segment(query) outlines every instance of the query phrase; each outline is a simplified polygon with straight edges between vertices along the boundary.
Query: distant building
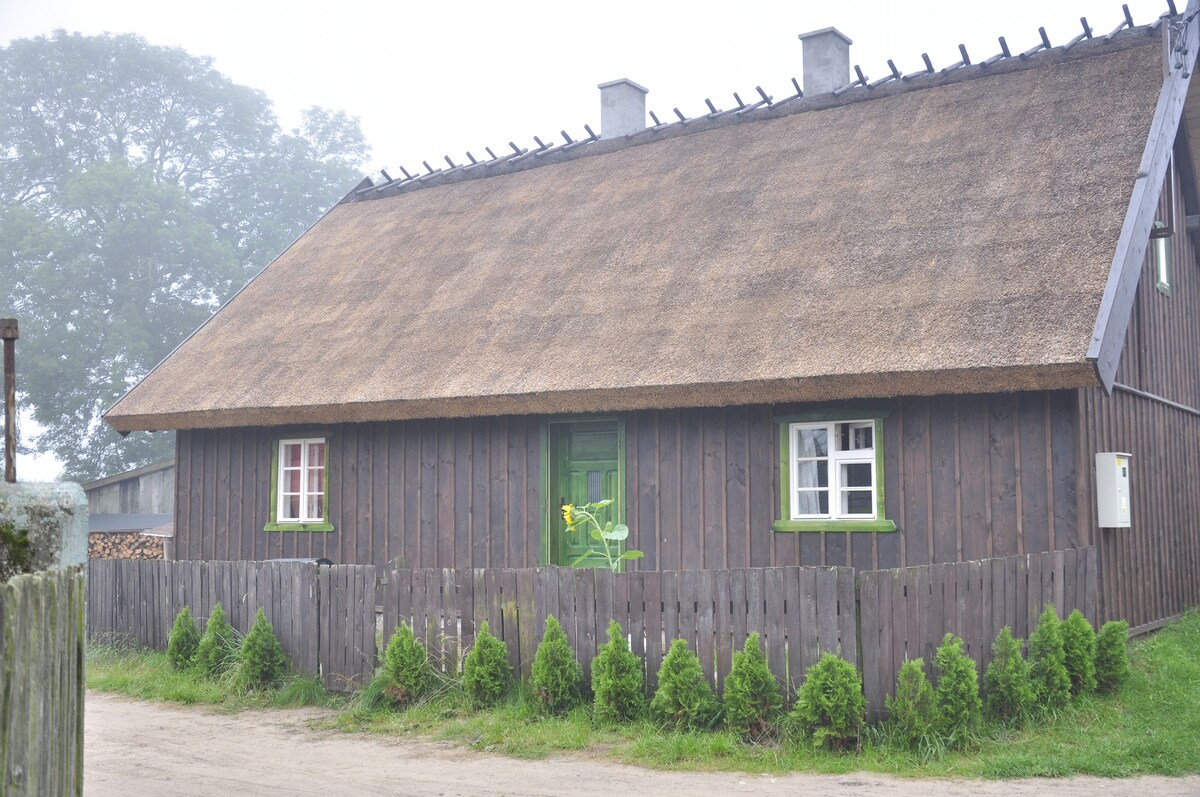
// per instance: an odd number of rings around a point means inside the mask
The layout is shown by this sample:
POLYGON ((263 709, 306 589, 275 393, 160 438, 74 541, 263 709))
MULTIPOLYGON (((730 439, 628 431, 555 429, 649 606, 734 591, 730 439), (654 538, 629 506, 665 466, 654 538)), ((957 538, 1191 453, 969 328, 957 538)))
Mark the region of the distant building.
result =
POLYGON ((154 559, 171 558, 174 527, 175 460, 171 459, 83 484, 87 496, 89 516, 88 558, 113 558, 154 559))

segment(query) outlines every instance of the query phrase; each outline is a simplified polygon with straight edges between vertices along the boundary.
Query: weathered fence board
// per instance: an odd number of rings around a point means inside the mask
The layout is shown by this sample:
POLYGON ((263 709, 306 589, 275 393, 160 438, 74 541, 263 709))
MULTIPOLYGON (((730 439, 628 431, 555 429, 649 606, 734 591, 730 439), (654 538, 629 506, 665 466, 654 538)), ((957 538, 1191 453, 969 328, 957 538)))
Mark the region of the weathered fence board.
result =
POLYGON ((474 640, 475 629, 486 618, 493 634, 506 641, 514 670, 527 678, 548 614, 560 621, 585 671, 606 637, 609 621, 616 618, 630 638, 632 650, 645 659, 648 688, 653 688, 661 662, 673 638, 683 638, 696 651, 711 682, 720 688, 729 670, 733 650, 741 648, 750 632, 758 632, 769 664, 790 693, 802 680, 801 664, 812 665, 821 651, 831 651, 857 662, 854 575, 852 569, 783 567, 704 571, 614 573, 598 569, 541 568, 526 570, 397 570, 390 573, 385 608, 385 636, 390 639, 398 622, 409 622, 431 652, 446 649, 456 654, 436 661, 447 670, 457 670, 474 640), (473 594, 443 600, 446 587, 473 594))
POLYGON ((932 677, 933 654, 947 631, 963 638, 970 656, 977 662, 981 676, 991 658, 991 643, 1005 625, 1018 637, 1026 640, 1046 604, 1053 603, 1061 618, 1078 608, 1094 625, 1097 621, 1096 597, 1097 559, 1095 546, 1083 548, 969 562, 943 564, 859 573, 860 624, 864 689, 872 717, 881 717, 886 695, 893 694, 896 674, 906 660, 923 657, 928 677, 932 677))
POLYGON ((0 795, 82 795, 83 751, 83 710, 84 577, 81 569, 65 569, 18 576, 0 585, 0 795))

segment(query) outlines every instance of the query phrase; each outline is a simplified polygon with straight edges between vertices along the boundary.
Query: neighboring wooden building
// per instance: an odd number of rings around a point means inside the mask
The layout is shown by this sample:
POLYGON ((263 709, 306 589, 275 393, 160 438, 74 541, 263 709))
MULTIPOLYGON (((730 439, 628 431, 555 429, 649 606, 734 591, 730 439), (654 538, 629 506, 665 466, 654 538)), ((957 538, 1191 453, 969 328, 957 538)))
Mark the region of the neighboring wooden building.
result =
POLYGON ((174 528, 175 461, 171 459, 93 481, 82 485, 88 500, 88 558, 116 558, 155 559, 170 558, 174 528))
MULTIPOLYGON (((326 556, 338 562, 447 567, 522 567, 571 561, 582 543, 564 537, 559 505, 613 497, 612 521, 628 523, 642 570, 815 564, 884 568, 1099 545, 1102 571, 1101 614, 1145 627, 1200 601, 1200 282, 1192 221, 1200 211, 1187 122, 1200 101, 1188 78, 1197 51, 1195 23, 1174 28, 1162 22, 1059 48, 867 86, 821 87, 797 98, 503 158, 354 190, 106 414, 118 431, 178 429, 177 557, 206 559, 326 556), (1098 528, 1095 453, 1131 454, 1131 528, 1098 528)), ((601 87, 626 103, 645 91, 626 80, 601 87)), ((805 48, 838 43, 840 33, 805 38, 805 48)))

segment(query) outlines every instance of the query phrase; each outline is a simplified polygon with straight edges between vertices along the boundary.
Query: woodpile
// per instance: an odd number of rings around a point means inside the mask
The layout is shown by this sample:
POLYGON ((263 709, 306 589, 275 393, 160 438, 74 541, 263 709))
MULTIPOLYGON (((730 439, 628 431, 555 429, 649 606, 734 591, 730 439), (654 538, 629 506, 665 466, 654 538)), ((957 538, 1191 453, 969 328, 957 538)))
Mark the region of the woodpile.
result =
POLYGON ((93 532, 88 535, 88 559, 164 559, 164 537, 146 535, 139 532, 93 532))

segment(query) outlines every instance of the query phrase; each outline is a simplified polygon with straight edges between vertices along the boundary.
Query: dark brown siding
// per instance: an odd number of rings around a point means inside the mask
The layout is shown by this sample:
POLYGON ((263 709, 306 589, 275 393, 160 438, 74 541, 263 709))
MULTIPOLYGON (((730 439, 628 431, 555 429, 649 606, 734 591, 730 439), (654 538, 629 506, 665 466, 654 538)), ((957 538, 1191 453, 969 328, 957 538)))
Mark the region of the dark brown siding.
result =
MULTIPOLYGON (((1105 397, 1099 389, 1080 391, 1082 461, 1085 465, 1080 494, 1081 527, 1094 536, 1101 557, 1100 603, 1102 619, 1127 619, 1133 627, 1151 625, 1200 602, 1200 394, 1200 279, 1193 242, 1184 231, 1184 202, 1176 201, 1174 211, 1175 234, 1171 239, 1171 295, 1157 291, 1152 246, 1144 263, 1113 395, 1105 397), (1094 454, 1100 450, 1132 453, 1131 483, 1132 523, 1131 529, 1096 529, 1094 454)), ((1160 217, 1168 206, 1165 198, 1160 204, 1160 217)))
MULTIPOLYGON (((864 570, 1038 552, 1076 544, 1076 394, 1068 392, 897 399, 870 405, 884 411, 886 513, 899 527, 896 533, 776 533, 771 529, 779 502, 779 451, 775 416, 805 408, 760 406, 642 412, 625 416, 627 518, 632 529, 631 545, 646 552, 640 569, 694 569, 794 565, 851 565, 864 570)), ((335 533, 267 532, 272 441, 301 431, 256 429, 180 432, 176 557, 217 559, 325 556, 337 562, 385 565, 399 555, 408 567, 533 566, 542 563, 541 418, 512 418, 349 425, 330 428, 330 506, 335 533)))

